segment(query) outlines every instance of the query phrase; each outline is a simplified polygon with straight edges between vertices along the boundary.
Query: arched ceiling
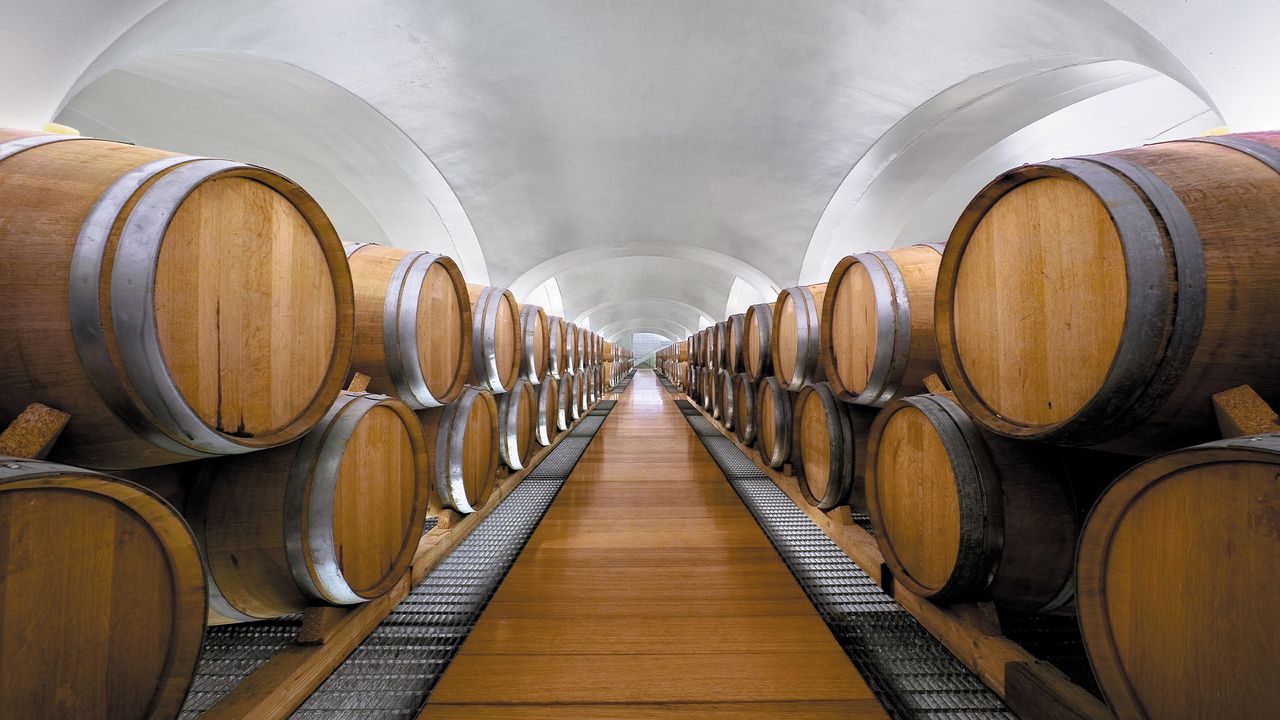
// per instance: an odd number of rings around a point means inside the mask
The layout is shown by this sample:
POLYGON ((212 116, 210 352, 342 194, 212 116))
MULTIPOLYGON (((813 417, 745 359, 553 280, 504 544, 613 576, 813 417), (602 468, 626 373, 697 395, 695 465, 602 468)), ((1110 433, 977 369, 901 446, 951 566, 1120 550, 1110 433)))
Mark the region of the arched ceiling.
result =
POLYGON ((334 215, 366 236, 380 229, 391 244, 446 243, 472 232, 477 246, 467 274, 526 293, 555 276, 568 317, 610 302, 591 314, 593 327, 697 328, 696 307, 721 315, 735 276, 759 289, 819 278, 834 256, 889 242, 944 234, 963 183, 943 182, 927 159, 950 137, 968 140, 947 159, 946 176, 968 181, 1041 152, 1075 152, 1100 142, 1137 143, 1171 127, 1191 132, 1220 119, 1240 130, 1280 124, 1280 99, 1267 85, 1280 65, 1280 50, 1268 34, 1280 25, 1280 7, 1269 0, 1241 0, 1228 9, 1207 0, 978 1, 924 0, 698 0, 640 0, 620 4, 586 0, 390 0, 355 2, 302 0, 16 0, 1 28, 0 123, 31 127, 56 117, 101 133, 182 150, 260 158, 314 187, 334 215), (1104 80, 1050 87, 1064 69, 1127 62, 1145 94, 1082 105, 1118 88, 1104 80), (973 90, 994 77, 1024 83, 1019 73, 1034 64, 1033 79, 1001 99, 973 90), (287 91, 291 72, 301 87, 329 88, 333 93, 287 91), (905 177, 914 189, 908 199, 894 191, 905 177), (1078 122, 1042 123, 1068 110, 1078 122), (192 58, 223 58, 232 65, 191 63, 192 58), (985 127, 990 116, 1007 119, 998 129, 985 127), (1102 128, 1107 113, 1117 114, 1115 128, 1102 128))

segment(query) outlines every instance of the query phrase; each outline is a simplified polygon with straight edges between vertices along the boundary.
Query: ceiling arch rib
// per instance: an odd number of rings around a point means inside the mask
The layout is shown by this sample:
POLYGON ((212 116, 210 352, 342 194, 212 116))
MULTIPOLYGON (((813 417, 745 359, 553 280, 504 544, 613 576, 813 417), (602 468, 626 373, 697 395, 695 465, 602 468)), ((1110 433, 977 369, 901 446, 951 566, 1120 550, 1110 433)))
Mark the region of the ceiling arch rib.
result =
POLYGON ((618 261, 630 258, 660 257, 698 263, 722 272, 732 273, 764 295, 777 294, 782 287, 764 272, 740 259, 717 251, 705 248, 675 243, 636 243, 609 247, 588 247, 562 254, 538 264, 520 275, 509 287, 517 298, 523 298, 550 278, 581 265, 606 261, 618 261))
POLYGON ((693 333, 685 324, 669 320, 636 317, 618 320, 601 327, 597 332, 606 339, 615 338, 628 332, 656 329, 668 334, 675 338, 681 339, 693 333))
MULTIPOLYGON (((576 324, 586 317, 594 315, 599 316, 611 310, 637 308, 647 309, 652 308, 674 308, 689 314, 707 314, 705 310, 684 301, 668 298, 657 298, 649 297, 645 298, 619 299, 606 301, 585 309, 576 315, 572 322, 576 324)), ((668 313, 649 315, 648 316, 660 318, 670 314, 668 313)))

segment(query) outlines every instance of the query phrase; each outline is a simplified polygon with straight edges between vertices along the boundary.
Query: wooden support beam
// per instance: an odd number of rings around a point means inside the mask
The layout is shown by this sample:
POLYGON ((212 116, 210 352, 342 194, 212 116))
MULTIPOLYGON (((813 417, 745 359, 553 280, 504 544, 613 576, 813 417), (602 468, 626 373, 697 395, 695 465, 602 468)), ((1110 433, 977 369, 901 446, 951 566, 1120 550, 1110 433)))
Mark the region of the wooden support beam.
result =
POLYGON ((1004 699, 1009 708, 1024 720, 1115 720, 1115 716, 1100 700, 1072 682, 1060 671, 1048 663, 1036 660, 1029 662, 1010 662, 1005 669, 1005 692, 1004 699))

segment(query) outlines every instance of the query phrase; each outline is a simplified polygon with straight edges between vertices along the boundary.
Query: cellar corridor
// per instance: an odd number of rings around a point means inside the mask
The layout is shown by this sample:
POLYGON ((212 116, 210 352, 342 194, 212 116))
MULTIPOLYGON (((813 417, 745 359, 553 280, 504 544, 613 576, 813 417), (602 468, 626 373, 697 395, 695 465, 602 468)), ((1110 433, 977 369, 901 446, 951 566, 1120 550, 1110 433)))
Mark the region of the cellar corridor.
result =
POLYGON ((655 718, 772 718, 793 716, 799 709, 806 718, 884 718, 886 714, 651 370, 640 370, 621 397, 430 698, 424 716, 441 719, 474 717, 655 718))

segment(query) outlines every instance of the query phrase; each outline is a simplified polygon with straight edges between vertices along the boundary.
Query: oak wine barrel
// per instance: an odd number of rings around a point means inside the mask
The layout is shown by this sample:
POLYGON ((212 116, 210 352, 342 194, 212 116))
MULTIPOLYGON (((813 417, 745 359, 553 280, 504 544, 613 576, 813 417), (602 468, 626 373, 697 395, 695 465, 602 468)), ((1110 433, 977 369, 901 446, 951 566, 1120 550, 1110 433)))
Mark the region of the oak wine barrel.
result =
POLYGON ((565 323, 564 327, 565 341, 566 344, 565 353, 567 364, 563 369, 563 373, 570 375, 577 375, 581 367, 581 361, 580 334, 579 329, 574 323, 565 323))
POLYGON ((792 395, 775 377, 767 377, 758 384, 755 398, 757 419, 757 428, 760 456, 763 463, 772 468, 781 468, 791 457, 792 427, 792 395))
POLYGON ((538 403, 536 433, 536 438, 539 444, 545 447, 551 445, 561 430, 566 429, 563 409, 560 402, 559 382, 553 377, 549 377, 538 387, 538 403))
POLYGON ((830 510, 842 505, 848 505, 859 512, 864 509, 865 464, 868 438, 874 411, 866 408, 849 406, 838 399, 826 382, 806 386, 795 396, 792 408, 791 460, 802 496, 812 505, 822 510, 830 510))
POLYGON ((427 475, 437 505, 468 514, 484 506, 494 490, 499 454, 499 432, 497 406, 493 395, 486 390, 467 387, 458 400, 443 407, 417 412, 427 444, 427 475))
POLYGON ((700 403, 703 409, 714 416, 714 412, 716 405, 716 398, 718 387, 716 380, 716 371, 708 366, 701 369, 700 384, 700 403))
POLYGON ((509 290, 502 288, 467 284, 472 307, 472 367, 469 379, 471 385, 483 388, 495 394, 504 393, 513 387, 520 374, 522 359, 522 336, 520 307, 509 290))
POLYGON ((549 373, 551 348, 548 317, 541 307, 534 305, 521 305, 520 310, 521 340, 521 365, 520 376, 528 380, 534 385, 540 384, 549 373))
POLYGON ((1275 670, 1280 627, 1275 621, 1275 606, 1280 587, 1274 569, 1280 566, 1280 436, 1265 435, 1218 441, 1174 452, 1141 464, 1116 480, 1094 505, 1082 532, 1077 565, 1077 609, 1085 646, 1098 683, 1118 717, 1159 719, 1260 718, 1274 716, 1276 705, 1275 670))
POLYGON ((1008 439, 981 430, 950 396, 926 394, 897 400, 884 407, 872 426, 866 474, 866 496, 877 543, 896 580, 913 593, 940 602, 989 600, 1011 610, 1044 613, 1069 609, 1074 597, 1074 559, 1082 511, 1096 495, 1101 483, 1115 476, 1128 461, 1089 451, 1063 449, 1008 439))
POLYGON ((242 163, 180 155, 124 144, 66 135, 36 135, 0 130, 0 205, 6 209, 0 228, 0 248, 11 261, 0 264, 0 388, 0 416, 15 416, 31 402, 42 402, 72 414, 52 457, 59 461, 93 468, 128 469, 259 450, 295 441, 323 416, 347 377, 353 339, 352 279, 336 231, 317 203, 300 186, 270 170, 242 163))
POLYGON ((0 616, 1 718, 30 720, 142 718, 158 720, 176 717, 184 702, 201 650, 206 614, 206 591, 199 549, 185 521, 166 501, 139 485, 93 472, 47 462, 0 457, 0 616))
POLYGON ((456 262, 447 256, 380 246, 372 243, 349 243, 344 246, 351 269, 355 298, 355 340, 352 355, 352 369, 370 376, 369 390, 393 396, 413 409, 437 407, 452 401, 461 393, 472 365, 472 317, 468 289, 456 262))
POLYGON ((774 376, 779 379, 787 390, 798 391, 806 384, 822 380, 819 357, 821 344, 820 327, 826 287, 826 283, 807 286, 790 287, 781 291, 774 306, 771 336, 771 351, 774 376))
POLYGON ((390 590, 404 575, 421 536, 429 495, 426 483, 427 447, 415 416, 405 405, 384 395, 344 392, 314 429, 296 443, 250 455, 228 458, 201 466, 185 511, 206 559, 210 623, 247 622, 294 613, 312 604, 352 605, 376 598, 390 590))
POLYGON ((559 397, 560 411, 563 421, 560 426, 560 430, 568 430, 570 425, 582 416, 577 408, 575 382, 578 376, 572 375, 561 378, 559 389, 559 397))
POLYGON ((725 321, 724 358, 723 369, 735 374, 743 371, 743 354, 745 327, 745 314, 741 313, 729 316, 725 321))
POLYGON ((773 303, 761 303, 749 307, 744 316, 742 348, 743 362, 743 369, 753 382, 757 383, 765 377, 772 374, 772 356, 771 341, 773 321, 773 303))
POLYGON ((714 416, 720 420, 722 426, 727 430, 733 430, 735 409, 734 390, 735 386, 734 375, 727 370, 721 370, 716 373, 717 387, 714 416))
POLYGON ((933 323, 934 290, 943 247, 940 243, 849 255, 836 264, 828 282, 820 329, 820 360, 826 380, 839 399, 855 404, 881 406, 895 398, 924 392, 923 378, 939 371, 933 323))
POLYGON ((536 448, 536 437, 539 419, 538 388, 526 378, 520 378, 510 392, 496 396, 498 415, 500 456, 504 464, 512 470, 520 470, 526 467, 536 448))
POLYGON ((747 373, 739 373, 734 380, 733 399, 734 397, 733 416, 734 430, 737 437, 744 445, 750 446, 756 441, 758 424, 755 399, 756 387, 755 383, 747 373))
POLYGON ((548 316, 548 374, 553 378, 559 380, 565 375, 565 369, 568 363, 566 333, 566 324, 562 317, 555 316, 548 316))
POLYGON ((936 329, 942 366, 961 404, 980 424, 1004 435, 1072 445, 1094 445, 1147 455, 1218 437, 1209 395, 1246 383, 1271 403, 1280 402, 1280 379, 1274 361, 1280 354, 1280 283, 1280 246, 1273 241, 1280 222, 1280 132, 1198 138, 1028 165, 1004 173, 978 194, 962 215, 949 240, 938 276, 936 329))

